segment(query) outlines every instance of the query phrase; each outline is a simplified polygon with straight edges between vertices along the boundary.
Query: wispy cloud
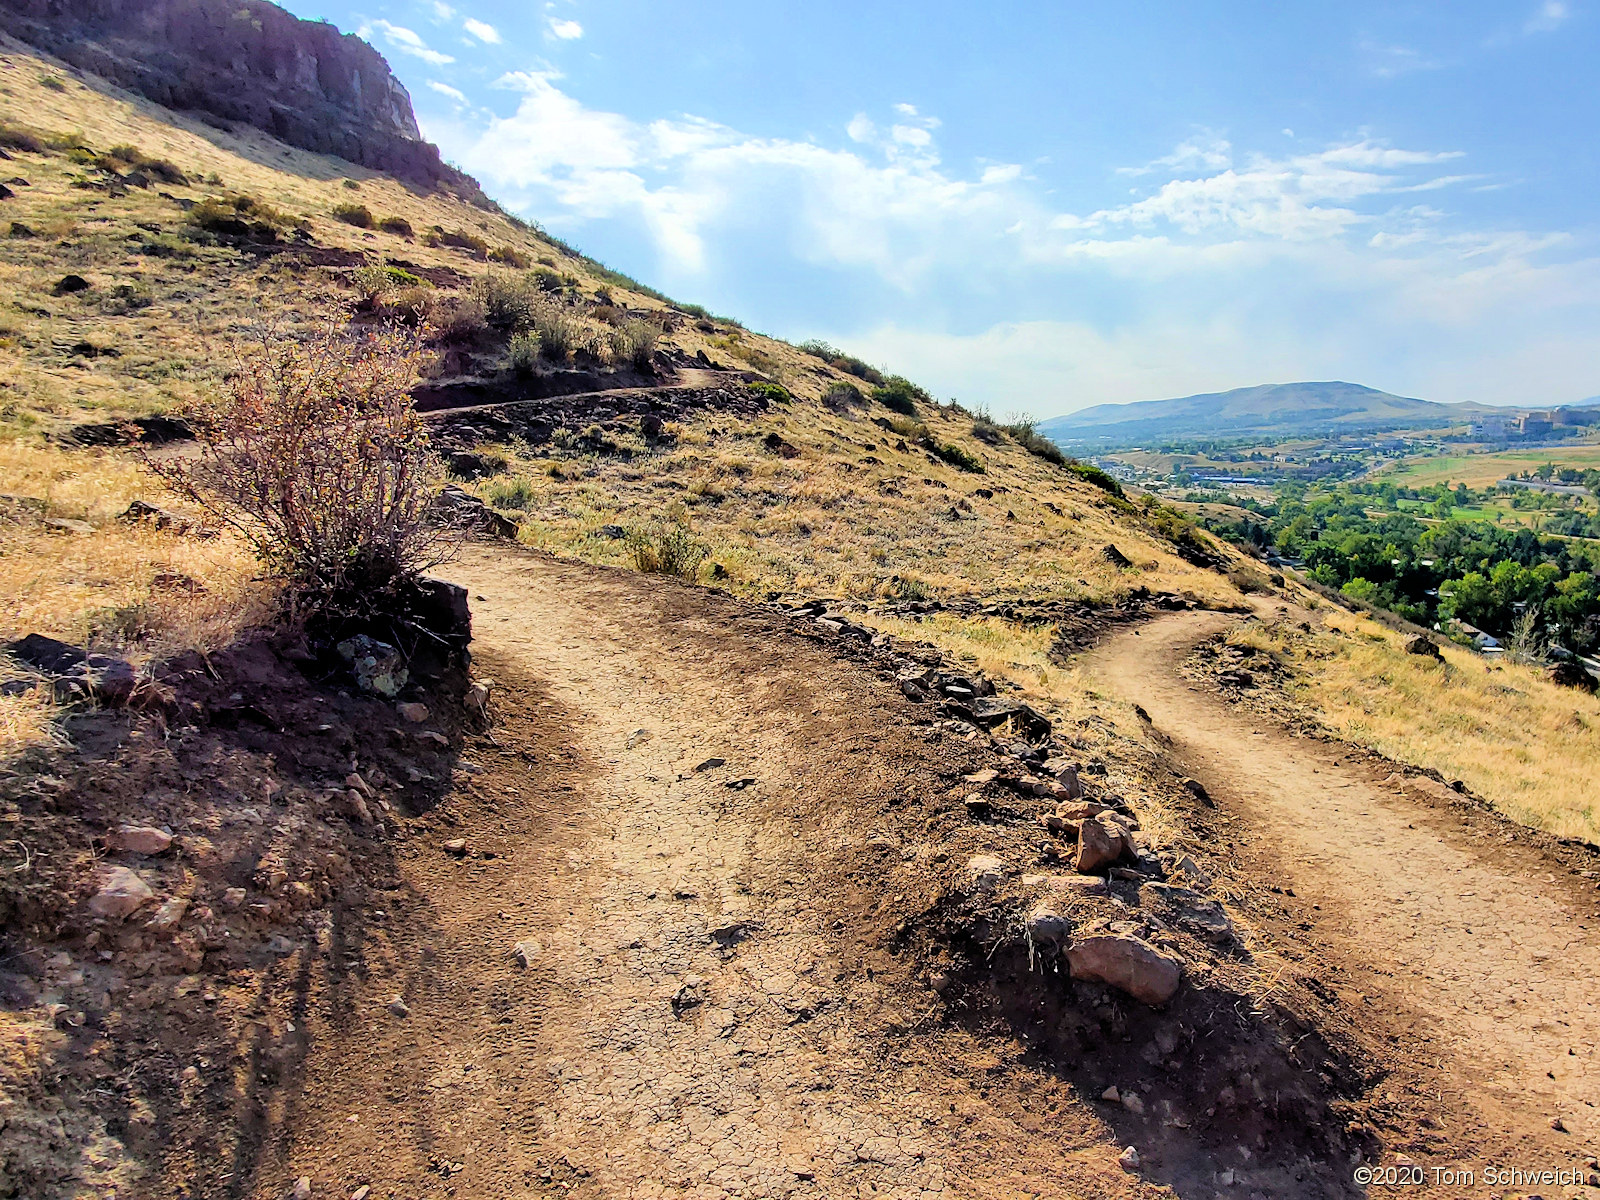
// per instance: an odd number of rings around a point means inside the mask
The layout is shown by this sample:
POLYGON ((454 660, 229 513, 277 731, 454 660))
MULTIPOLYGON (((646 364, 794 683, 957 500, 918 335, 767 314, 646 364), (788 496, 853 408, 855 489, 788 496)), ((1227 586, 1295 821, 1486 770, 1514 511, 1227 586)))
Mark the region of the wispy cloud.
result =
POLYGON ((1370 73, 1380 78, 1395 78, 1416 72, 1441 69, 1441 61, 1405 45, 1380 43, 1369 39, 1363 39, 1359 44, 1358 49, 1370 73))
POLYGON ((472 36, 482 42, 490 44, 499 44, 502 40, 500 33, 494 26, 472 18, 468 18, 463 21, 463 28, 472 36))
POLYGON ((427 84, 428 88, 435 92, 450 98, 459 104, 464 105, 468 103, 468 97, 460 90, 447 84, 434 80, 429 80, 427 84))
POLYGON ((429 47, 419 34, 408 28, 396 25, 381 19, 376 19, 358 29, 358 36, 370 40, 375 32, 381 33, 386 43, 397 51, 416 57, 435 66, 448 64, 455 61, 452 56, 436 51, 429 47))
POLYGON ((582 25, 576 20, 551 17, 548 21, 548 30, 550 35, 559 40, 575 40, 581 38, 584 32, 582 25))
POLYGON ((1552 31, 1564 24, 1571 14, 1570 6, 1562 0, 1543 0, 1524 24, 1524 32, 1529 34, 1552 31))

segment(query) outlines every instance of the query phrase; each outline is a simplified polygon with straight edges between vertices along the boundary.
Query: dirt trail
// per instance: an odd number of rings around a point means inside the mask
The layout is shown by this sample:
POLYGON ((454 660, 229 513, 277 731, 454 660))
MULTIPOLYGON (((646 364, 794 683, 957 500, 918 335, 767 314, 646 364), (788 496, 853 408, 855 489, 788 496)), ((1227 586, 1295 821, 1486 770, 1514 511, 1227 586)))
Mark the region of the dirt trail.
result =
POLYGON ((1485 1129, 1584 1157, 1600 1146, 1600 920, 1593 902, 1551 874, 1528 874, 1528 858, 1503 845, 1475 843, 1333 745, 1264 727, 1179 675, 1177 667, 1198 643, 1226 627, 1230 619, 1213 613, 1176 614, 1110 640, 1083 660, 1087 669, 1124 699, 1141 705, 1178 758, 1247 829, 1254 854, 1273 858, 1277 882, 1292 888, 1310 920, 1306 939, 1321 959, 1319 977, 1338 986, 1375 1030, 1416 1028, 1439 1056, 1433 1076, 1454 1088, 1485 1129), (1551 1130, 1558 1117, 1570 1133, 1551 1130))
POLYGON ((929 857, 883 816, 944 769, 968 769, 907 720, 897 693, 786 630, 782 618, 670 583, 499 549, 470 551, 452 573, 473 592, 478 670, 500 676, 499 750, 472 750, 468 781, 403 855, 384 946, 342 1012, 306 1014, 312 1048, 281 1147, 254 1177, 261 1198, 304 1173, 323 1197, 371 1183, 373 1196, 884 1197, 1155 1194, 1117 1168, 1108 1130, 1057 1080, 1016 1062, 1016 1051, 926 1019, 934 999, 883 946, 894 903, 927 899, 885 894, 898 869, 929 857), (467 856, 452 858, 444 843, 465 836, 467 856), (399 1017, 384 1006, 398 993, 409 1011, 399 1017), (528 969, 512 960, 516 943, 527 943, 528 969))

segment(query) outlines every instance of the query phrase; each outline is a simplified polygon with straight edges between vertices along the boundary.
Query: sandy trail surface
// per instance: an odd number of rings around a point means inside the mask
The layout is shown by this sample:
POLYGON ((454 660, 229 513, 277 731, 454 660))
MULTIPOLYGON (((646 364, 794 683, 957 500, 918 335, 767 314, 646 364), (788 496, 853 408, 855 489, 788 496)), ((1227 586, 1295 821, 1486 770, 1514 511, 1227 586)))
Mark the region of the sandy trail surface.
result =
POLYGON ((374 1196, 881 1197, 1156 1194, 1118 1168, 1107 1129, 1055 1078, 1002 1062, 1007 1049, 927 1019, 935 999, 883 945, 890 876, 925 852, 883 824, 880 815, 929 781, 939 755, 892 688, 789 632, 781 619, 695 589, 500 548, 469 550, 451 573, 472 590, 478 671, 498 678, 499 747, 472 751, 469 778, 402 858, 384 940, 341 1010, 306 1014, 313 1046, 275 1167, 257 1178, 310 1176, 319 1195, 345 1195, 368 1183, 374 1196), (885 864, 865 882, 838 869, 841 854, 870 845, 885 864), (465 837, 462 858, 444 846, 465 837))
POLYGON ((1291 735, 1230 704, 1178 672, 1194 647, 1228 627, 1233 617, 1183 612, 1111 638, 1084 659, 1089 672, 1117 695, 1142 706, 1177 758, 1242 825, 1252 856, 1295 893, 1306 916, 1312 967, 1337 988, 1374 1033, 1421 1034, 1435 1061, 1411 1064, 1454 1090, 1490 1140, 1521 1140, 1583 1161, 1600 1143, 1600 925, 1594 898, 1500 838, 1486 844, 1411 796, 1341 744, 1291 735))

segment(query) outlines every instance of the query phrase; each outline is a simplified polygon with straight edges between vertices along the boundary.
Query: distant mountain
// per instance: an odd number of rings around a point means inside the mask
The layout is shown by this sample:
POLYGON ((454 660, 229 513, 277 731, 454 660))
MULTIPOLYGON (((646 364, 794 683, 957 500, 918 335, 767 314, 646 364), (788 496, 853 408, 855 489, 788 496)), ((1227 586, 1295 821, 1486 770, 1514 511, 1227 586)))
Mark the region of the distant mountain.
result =
POLYGON ((1041 432, 1062 444, 1126 444, 1186 437, 1268 435, 1283 436, 1329 432, 1352 433, 1435 427, 1468 421, 1484 413, 1504 411, 1477 404, 1445 404, 1394 395, 1350 382, 1330 381, 1264 385, 1174 399, 1100 405, 1040 423, 1041 432))

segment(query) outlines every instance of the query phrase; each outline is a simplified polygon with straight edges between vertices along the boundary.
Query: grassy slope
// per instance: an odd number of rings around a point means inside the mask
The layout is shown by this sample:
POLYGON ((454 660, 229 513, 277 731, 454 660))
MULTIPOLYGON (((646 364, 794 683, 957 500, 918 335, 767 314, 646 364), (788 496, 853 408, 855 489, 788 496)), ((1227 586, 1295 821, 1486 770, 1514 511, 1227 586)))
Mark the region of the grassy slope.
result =
POLYGON ((1428 487, 1439 483, 1462 484, 1477 489, 1491 486, 1508 475, 1534 469, 1548 462, 1560 467, 1591 468, 1600 466, 1600 442, 1538 450, 1514 450, 1483 454, 1454 455, 1408 459, 1374 476, 1407 487, 1428 487))
MULTIPOLYGON (((12 49, 0 56, 0 120, 48 131, 76 130, 97 149, 127 142, 218 184, 134 190, 122 198, 70 186, 85 172, 60 154, 17 154, 4 170, 30 180, 0 212, 0 492, 43 498, 52 514, 89 521, 95 533, 55 537, 25 523, 0 522, 2 637, 33 631, 129 646, 146 656, 183 644, 217 645, 261 612, 249 561, 227 539, 205 542, 120 525, 112 518, 134 496, 155 498, 152 483, 122 454, 54 449, 40 435, 68 422, 171 408, 219 382, 230 339, 267 316, 291 323, 310 318, 323 302, 349 302, 348 271, 290 266, 221 247, 197 247, 187 259, 138 253, 143 243, 181 231, 182 211, 157 190, 190 199, 245 192, 308 222, 318 244, 476 274, 490 268, 465 253, 339 223, 331 209, 353 201, 424 228, 464 229, 572 275, 587 298, 605 283, 620 304, 654 311, 661 302, 616 286, 586 261, 499 216, 444 196, 424 196, 342 161, 291 149, 249 129, 224 135, 12 49), (96 285, 81 296, 52 296, 54 282, 73 270, 96 285), (11 220, 31 226, 40 238, 4 238, 11 220), (197 580, 203 593, 161 586, 174 575, 197 580), (117 301, 117 285, 131 286, 139 304, 117 301), (116 356, 82 354, 80 344, 117 350, 116 356), (40 84, 51 73, 67 81, 64 92, 40 84)), ((1099 491, 1010 443, 980 444, 960 411, 929 408, 920 415, 936 443, 955 442, 984 463, 983 475, 957 471, 874 424, 882 408, 836 414, 816 399, 843 375, 787 345, 717 322, 709 329, 680 318, 666 343, 759 367, 788 386, 796 401, 752 422, 707 415, 685 422, 674 445, 654 448, 625 430, 612 434, 629 456, 509 446, 512 473, 477 488, 522 518, 524 541, 601 562, 629 563, 628 544, 599 534, 608 523, 648 533, 682 523, 712 552, 705 575, 745 593, 808 592, 834 596, 1024 593, 1110 599, 1140 585, 1174 589, 1213 603, 1238 598, 1225 577, 1186 565, 1133 514, 1099 491), (761 445, 771 431, 800 449, 798 458, 780 459, 761 445), (1119 572, 1099 554, 1112 541, 1136 564, 1119 572)), ((1457 706, 1412 705, 1399 690, 1416 744, 1350 718, 1346 731, 1466 778, 1487 795, 1528 789, 1490 774, 1502 757, 1494 731, 1467 730, 1457 706), (1465 753, 1483 757, 1481 776, 1454 765, 1465 753)), ((1001 621, 946 618, 914 628, 1070 711, 1086 702, 1077 679, 1050 663, 1046 643, 1001 621)), ((1412 665, 1392 646, 1383 661, 1349 660, 1339 676, 1308 674, 1331 714, 1369 678, 1401 679, 1412 665)), ((48 713, 24 697, 0 699, 0 743, 49 736, 48 713)), ((1563 761, 1574 733, 1541 725, 1530 753, 1543 761, 1563 761)), ((1543 710, 1571 709, 1571 697, 1532 677, 1524 683, 1543 710)), ((1559 805, 1555 792, 1526 809, 1559 805)))

